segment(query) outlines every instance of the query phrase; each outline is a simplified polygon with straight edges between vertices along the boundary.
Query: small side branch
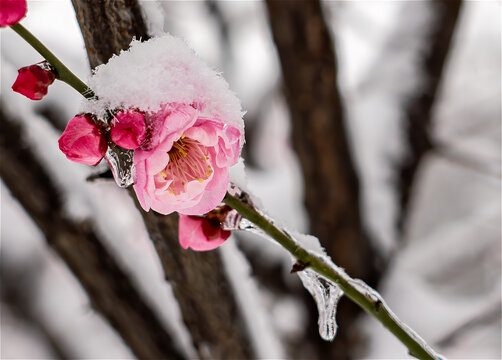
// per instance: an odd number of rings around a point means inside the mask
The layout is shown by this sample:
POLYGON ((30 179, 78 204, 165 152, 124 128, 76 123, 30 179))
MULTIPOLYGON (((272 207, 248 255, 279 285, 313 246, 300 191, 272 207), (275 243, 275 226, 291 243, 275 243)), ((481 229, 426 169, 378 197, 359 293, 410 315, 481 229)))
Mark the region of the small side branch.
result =
POLYGON ((418 93, 409 100, 406 106, 405 124, 406 132, 405 136, 408 142, 409 150, 399 169, 399 188, 401 213, 398 218, 398 227, 403 230, 406 221, 410 199, 413 190, 415 175, 424 156, 434 145, 431 135, 432 125, 432 111, 435 103, 445 64, 449 51, 463 0, 438 0, 430 3, 434 10, 435 17, 433 25, 434 29, 431 35, 429 43, 421 63, 422 85, 418 93))

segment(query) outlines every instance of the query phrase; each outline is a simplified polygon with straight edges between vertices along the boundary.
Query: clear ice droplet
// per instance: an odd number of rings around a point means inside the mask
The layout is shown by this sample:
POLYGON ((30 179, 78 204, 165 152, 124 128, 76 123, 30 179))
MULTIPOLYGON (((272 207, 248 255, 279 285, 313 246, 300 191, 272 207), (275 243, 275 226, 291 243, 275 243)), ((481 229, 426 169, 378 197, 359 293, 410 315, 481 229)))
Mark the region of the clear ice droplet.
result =
POLYGON ((117 146, 110 146, 105 154, 105 158, 109 165, 112 171, 115 181, 119 187, 125 188, 133 184, 134 171, 134 167, 133 158, 134 151, 121 148, 117 146))
POLYGON ((343 295, 343 291, 334 283, 321 276, 312 270, 308 268, 297 273, 301 280, 304 287, 308 290, 315 300, 317 304, 319 316, 318 321, 320 335, 325 341, 333 341, 337 332, 336 313, 337 305, 340 299, 343 295))
MULTIPOLYGON (((250 221, 245 218, 241 216, 241 214, 234 209, 228 212, 222 225, 222 229, 227 231, 242 230, 259 234, 264 236, 264 232, 250 221)), ((273 222, 257 208, 254 205, 251 201, 248 194, 236 185, 231 183, 229 186, 228 192, 233 196, 245 199, 245 200, 252 208, 258 212, 268 220, 273 222)))

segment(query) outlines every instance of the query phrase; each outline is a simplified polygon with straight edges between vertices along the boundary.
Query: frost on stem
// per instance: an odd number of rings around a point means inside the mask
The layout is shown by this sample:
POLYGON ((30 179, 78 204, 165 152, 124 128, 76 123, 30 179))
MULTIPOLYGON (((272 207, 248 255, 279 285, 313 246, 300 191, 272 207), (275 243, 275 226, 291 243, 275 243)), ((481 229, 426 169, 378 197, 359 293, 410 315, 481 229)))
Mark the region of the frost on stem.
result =
POLYGON ((266 238, 273 239, 275 243, 280 244, 294 256, 298 256, 293 266, 292 272, 298 273, 303 284, 313 296, 317 303, 319 312, 319 328, 321 337, 326 340, 333 340, 336 333, 335 313, 338 302, 342 295, 347 296, 374 316, 385 326, 408 348, 411 355, 421 359, 443 359, 422 338, 399 319, 385 303, 380 294, 361 280, 352 278, 341 268, 334 264, 321 245, 316 237, 287 231, 277 225, 255 207, 246 192, 231 184, 225 203, 238 209, 250 219, 264 229, 264 231, 259 230, 254 224, 244 218, 234 210, 229 213, 223 225, 223 230, 244 230, 270 234, 266 238))
MULTIPOLYGON (((330 341, 334 340, 337 331, 336 316, 336 311, 339 300, 343 296, 343 292, 338 285, 313 271, 307 268, 296 271, 303 285, 313 297, 316 302, 318 308, 319 316, 318 320, 320 336, 326 341, 330 341)), ((236 210, 232 210, 227 215, 223 225, 224 230, 242 230, 252 232, 269 238, 263 231, 248 220, 242 217, 236 210)), ((332 260, 326 255, 317 238, 311 236, 289 231, 282 229, 291 239, 300 244, 305 248, 317 252, 320 257, 329 259, 329 264, 332 260)), ((271 223, 275 222, 265 215, 254 206, 248 194, 241 189, 234 185, 231 185, 229 191, 230 194, 243 200, 250 205, 271 223)), ((296 262, 295 257, 292 261, 296 262)))
MULTIPOLYGON (((375 307, 375 311, 378 312, 382 311, 388 313, 389 317, 405 332, 429 354, 432 358, 442 360, 446 358, 438 353, 422 338, 413 330, 409 327, 396 316, 388 306, 380 294, 375 290, 369 286, 363 281, 359 279, 354 279, 348 278, 349 282, 355 289, 366 297, 371 299, 375 307)), ((415 356, 412 352, 410 355, 415 356)))

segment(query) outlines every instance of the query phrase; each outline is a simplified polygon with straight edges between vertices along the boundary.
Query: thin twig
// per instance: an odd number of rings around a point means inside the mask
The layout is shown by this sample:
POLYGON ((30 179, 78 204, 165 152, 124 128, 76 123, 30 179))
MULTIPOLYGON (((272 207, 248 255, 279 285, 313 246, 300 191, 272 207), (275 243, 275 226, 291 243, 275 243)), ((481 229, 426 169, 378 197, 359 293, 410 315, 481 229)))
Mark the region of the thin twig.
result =
POLYGON ((433 30, 430 34, 425 54, 420 58, 421 76, 421 86, 418 92, 407 101, 406 108, 405 130, 409 148, 408 153, 399 166, 399 183, 398 187, 401 211, 398 218, 398 227, 403 230, 409 214, 409 205, 411 200, 416 174, 426 153, 435 147, 432 137, 433 119, 433 107, 437 100, 437 96, 440 85, 443 80, 445 64, 451 47, 452 41, 462 5, 462 0, 439 0, 430 3, 434 10, 434 22, 431 26, 433 30))

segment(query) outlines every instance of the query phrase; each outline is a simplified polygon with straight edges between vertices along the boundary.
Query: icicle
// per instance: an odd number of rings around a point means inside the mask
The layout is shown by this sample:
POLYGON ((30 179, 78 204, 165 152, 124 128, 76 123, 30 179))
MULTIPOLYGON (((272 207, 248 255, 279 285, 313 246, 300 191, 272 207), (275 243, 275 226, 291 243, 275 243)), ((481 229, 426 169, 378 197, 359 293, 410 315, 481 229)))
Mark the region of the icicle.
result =
POLYGON ((119 187, 125 188, 133 184, 134 171, 133 156, 134 152, 117 146, 112 146, 114 147, 109 147, 105 155, 105 158, 110 166, 114 177, 115 181, 119 187))
POLYGON ((334 283, 319 275, 314 271, 310 269, 305 269, 305 270, 297 272, 305 288, 308 290, 315 300, 317 304, 319 314, 318 323, 320 336, 327 341, 333 341, 337 333, 336 312, 338 302, 343 295, 343 291, 334 283))
POLYGON ((368 297, 372 299, 373 303, 378 304, 383 304, 383 299, 381 295, 375 290, 368 285, 363 281, 359 279, 350 279, 348 278, 349 283, 361 293, 368 297))
MULTIPOLYGON (((343 295, 343 292, 338 285, 327 279, 321 276, 311 269, 307 268, 296 272, 300 278, 304 286, 314 298, 317 304, 319 315, 318 321, 320 336, 327 341, 333 341, 336 335, 337 327, 335 316, 338 302, 343 295)), ((235 209, 228 213, 223 225, 223 229, 228 230, 244 230, 266 236, 262 230, 246 219, 241 216, 235 209)), ((332 264, 331 260, 325 253, 317 238, 311 236, 285 230, 281 228, 282 231, 293 240, 302 245, 320 257, 328 263, 332 264)), ((244 200, 269 221, 273 223, 271 219, 254 206, 247 193, 234 185, 229 188, 229 193, 244 200)))
MULTIPOLYGON (((367 285, 363 280, 353 279, 341 268, 334 264, 332 260, 327 254, 316 237, 295 232, 290 232, 280 227, 283 233, 313 256, 317 257, 328 266, 340 277, 371 301, 377 311, 384 311, 412 338, 433 358, 439 360, 446 359, 431 348, 421 337, 405 324, 392 312, 378 292, 367 285)), ((295 264, 292 271, 298 274, 304 286, 311 294, 317 303, 319 315, 319 329, 320 335, 324 340, 332 341, 336 335, 337 327, 335 318, 337 305, 344 292, 337 284, 320 275, 301 262, 294 258, 295 264)), ((263 231, 244 218, 237 211, 231 210, 222 226, 226 230, 246 230, 264 235, 263 231)), ((270 219, 254 206, 248 194, 236 186, 232 184, 228 191, 231 195, 237 197, 252 207, 269 221, 273 223, 270 219)))

